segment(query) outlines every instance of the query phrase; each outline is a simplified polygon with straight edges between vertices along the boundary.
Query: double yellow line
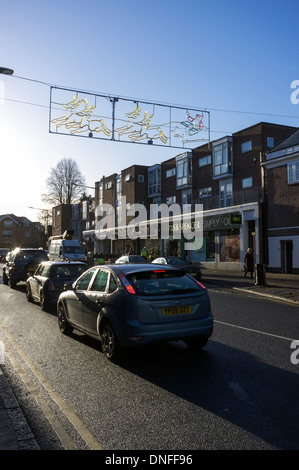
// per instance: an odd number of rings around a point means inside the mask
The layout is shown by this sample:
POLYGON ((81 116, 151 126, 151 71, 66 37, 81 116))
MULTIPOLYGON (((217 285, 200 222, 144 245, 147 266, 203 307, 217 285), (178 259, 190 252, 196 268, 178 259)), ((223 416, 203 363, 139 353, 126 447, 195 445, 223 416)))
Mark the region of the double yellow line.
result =
POLYGON ((0 329, 4 337, 5 353, 14 368, 23 381, 43 412, 62 444, 64 450, 73 450, 77 449, 73 441, 64 428, 53 411, 51 409, 46 401, 30 379, 19 361, 15 357, 7 346, 9 346, 7 342, 8 340, 11 346, 19 355, 27 366, 38 380, 49 395, 58 407, 60 411, 68 420, 79 434, 90 450, 103 450, 103 448, 75 413, 55 391, 50 383, 35 365, 34 363, 15 340, 4 325, 0 321, 0 329))

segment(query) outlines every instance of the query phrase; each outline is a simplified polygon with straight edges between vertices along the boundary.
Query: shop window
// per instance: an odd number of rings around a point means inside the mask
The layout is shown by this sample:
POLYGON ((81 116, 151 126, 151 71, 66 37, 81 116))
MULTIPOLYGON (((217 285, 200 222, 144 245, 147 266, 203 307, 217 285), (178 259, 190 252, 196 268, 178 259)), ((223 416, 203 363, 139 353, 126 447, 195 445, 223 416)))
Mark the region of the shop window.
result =
POLYGON ((239 229, 230 229, 232 230, 220 231, 219 235, 220 249, 220 262, 240 262, 240 236, 239 229))
POLYGON ((192 250, 191 252, 191 256, 192 262, 215 262, 215 233, 214 231, 210 231, 208 232, 204 232, 203 235, 203 242, 201 248, 196 250, 192 250))

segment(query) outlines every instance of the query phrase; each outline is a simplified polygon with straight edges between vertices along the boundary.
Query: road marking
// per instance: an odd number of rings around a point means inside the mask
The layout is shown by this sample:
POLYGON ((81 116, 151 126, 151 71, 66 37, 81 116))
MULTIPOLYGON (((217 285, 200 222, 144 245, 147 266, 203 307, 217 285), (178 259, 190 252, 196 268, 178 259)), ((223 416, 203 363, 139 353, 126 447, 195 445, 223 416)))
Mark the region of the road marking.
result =
POLYGON ((248 331, 264 335, 272 337, 289 341, 295 341, 295 339, 290 338, 268 333, 258 330, 248 328, 232 324, 220 321, 214 320, 214 323, 218 323, 223 325, 232 327, 248 331))
MULTIPOLYGON (((75 413, 55 391, 51 385, 29 357, 23 350, 8 331, 4 325, 0 321, 0 327, 8 340, 15 349, 32 372, 62 412, 71 423, 91 450, 103 450, 103 448, 75 413)), ((43 398, 31 383, 28 377, 21 367, 17 360, 13 358, 11 354, 6 352, 10 360, 11 357, 24 382, 31 391, 34 397, 42 406, 43 412, 53 427, 58 436, 63 439, 62 443, 66 446, 75 445, 70 443, 70 439, 52 412, 43 398)), ((67 450, 70 447, 66 447, 67 450)))
POLYGON ((64 429, 59 421, 55 415, 49 407, 47 403, 30 380, 28 376, 17 359, 13 357, 11 353, 7 351, 6 353, 12 365, 15 369, 27 387, 30 393, 34 398, 52 427, 56 434, 60 440, 65 450, 76 450, 76 447, 67 433, 64 429))

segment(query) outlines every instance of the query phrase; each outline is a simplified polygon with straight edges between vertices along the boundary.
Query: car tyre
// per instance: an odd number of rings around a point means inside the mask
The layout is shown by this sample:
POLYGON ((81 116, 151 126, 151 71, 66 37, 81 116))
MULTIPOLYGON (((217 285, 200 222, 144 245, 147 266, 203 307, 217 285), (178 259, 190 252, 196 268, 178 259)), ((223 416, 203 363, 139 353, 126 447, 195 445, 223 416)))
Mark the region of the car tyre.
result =
POLYGON ((59 328, 62 334, 68 335, 72 333, 73 329, 70 325, 67 320, 65 308, 64 308, 63 304, 60 303, 58 306, 57 314, 58 318, 58 322, 59 328))
POLYGON ((32 298, 30 286, 27 283, 26 288, 26 298, 28 302, 33 302, 33 298, 32 298))
POLYGON ((113 328, 110 322, 106 321, 102 329, 101 330, 101 337, 102 351, 106 358, 111 361, 115 362, 119 355, 120 349, 119 343, 117 337, 113 328))
POLYGON ((43 290, 41 290, 40 295, 40 305, 43 311, 46 311, 48 307, 48 304, 46 300, 45 299, 44 293, 43 290))

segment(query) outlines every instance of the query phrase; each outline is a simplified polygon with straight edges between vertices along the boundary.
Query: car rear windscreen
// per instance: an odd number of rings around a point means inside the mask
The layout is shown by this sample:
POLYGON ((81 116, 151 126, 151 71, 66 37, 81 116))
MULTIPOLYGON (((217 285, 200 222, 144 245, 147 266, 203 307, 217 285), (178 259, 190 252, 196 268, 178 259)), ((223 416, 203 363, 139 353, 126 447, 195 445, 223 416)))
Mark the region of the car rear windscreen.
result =
POLYGON ((73 265, 69 265, 57 266, 53 266, 52 268, 51 277, 56 278, 76 278, 80 276, 85 270, 86 272, 87 266, 85 265, 73 265))
POLYGON ((180 295, 188 293, 203 291, 203 287, 190 277, 181 271, 169 270, 150 270, 152 271, 147 271, 131 273, 126 275, 127 280, 131 283, 137 293, 141 295, 180 295))
POLYGON ((38 251, 40 250, 36 251, 25 252, 27 251, 20 252, 17 256, 17 259, 21 262, 31 262, 33 261, 38 263, 39 262, 44 261, 48 259, 46 253, 43 251, 38 251))

